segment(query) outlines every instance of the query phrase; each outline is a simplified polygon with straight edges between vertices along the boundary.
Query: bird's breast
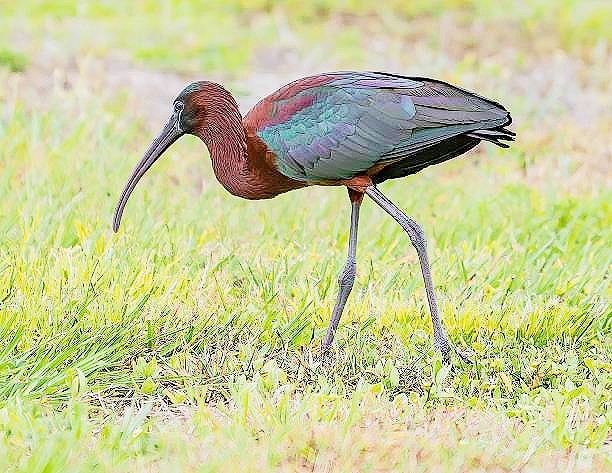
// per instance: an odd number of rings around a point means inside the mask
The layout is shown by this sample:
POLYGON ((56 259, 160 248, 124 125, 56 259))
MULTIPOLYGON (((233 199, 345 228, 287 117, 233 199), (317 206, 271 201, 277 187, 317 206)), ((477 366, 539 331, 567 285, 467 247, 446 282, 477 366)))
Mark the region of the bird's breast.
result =
POLYGON ((285 192, 307 186, 308 183, 289 178, 280 172, 276 165, 276 156, 256 134, 246 132, 246 148, 241 151, 228 152, 227 147, 222 154, 211 151, 214 172, 217 179, 227 191, 236 196, 250 200, 269 199, 285 192))

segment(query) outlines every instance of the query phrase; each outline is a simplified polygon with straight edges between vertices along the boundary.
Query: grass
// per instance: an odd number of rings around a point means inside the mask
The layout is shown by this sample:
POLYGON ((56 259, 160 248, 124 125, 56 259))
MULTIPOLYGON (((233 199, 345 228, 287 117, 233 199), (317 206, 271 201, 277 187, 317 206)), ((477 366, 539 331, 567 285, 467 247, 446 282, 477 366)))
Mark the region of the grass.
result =
POLYGON ((232 3, 208 9, 208 32, 170 1, 163 11, 187 23, 167 22, 146 2, 136 3, 141 21, 134 23, 117 3, 101 7, 26 2, 2 15, 9 50, 29 57, 23 72, 0 71, 0 186, 0 470, 13 472, 98 471, 612 471, 612 327, 609 226, 612 220, 608 132, 610 126, 609 43, 579 22, 607 3, 559 3, 585 39, 570 45, 562 36, 571 30, 551 26, 540 2, 531 2, 532 17, 517 10, 510 19, 522 29, 543 14, 541 39, 526 51, 529 34, 502 50, 494 42, 479 42, 475 25, 459 35, 464 16, 473 11, 493 37, 499 21, 487 2, 445 3, 447 15, 438 15, 441 4, 393 3, 371 21, 390 53, 382 56, 375 41, 361 49, 363 20, 373 15, 368 4, 315 2, 277 8, 265 3, 232 3), (214 65, 215 74, 230 74, 233 91, 259 95, 248 76, 257 72, 252 56, 271 61, 268 66, 283 82, 283 56, 268 43, 280 33, 284 8, 296 14, 288 23, 295 33, 278 41, 317 69, 356 65, 422 70, 498 98, 512 110, 519 139, 508 152, 483 144, 476 153, 383 187, 386 192, 426 228, 441 310, 454 343, 475 351, 476 365, 445 368, 432 348, 430 322, 416 257, 400 227, 370 204, 363 207, 358 254, 358 278, 330 360, 322 363, 317 351, 328 321, 347 244, 349 208, 343 189, 307 188, 261 203, 233 199, 216 184, 202 146, 195 138, 183 138, 145 178, 127 206, 121 233, 113 235, 109 224, 118 194, 135 162, 154 134, 158 103, 164 113, 175 89, 161 93, 143 78, 143 66, 112 62, 113 50, 127 51, 132 60, 185 73, 214 65), (395 63, 394 48, 404 48, 414 31, 397 36, 398 27, 433 22, 447 24, 448 45, 432 33, 412 43, 412 56, 395 63), (324 61, 317 56, 319 31, 336 27, 341 46, 324 61), (214 38, 215 60, 198 57, 203 41, 189 42, 195 31, 214 38), (241 46, 249 29, 226 41, 245 21, 256 31, 249 46, 241 46), (23 25, 43 27, 23 39, 17 32, 23 25), (92 55, 101 58, 104 74, 91 69, 92 55), (112 76, 135 78, 114 86, 112 76), (150 40, 150 56, 140 54, 150 40), (146 34, 164 24, 158 36, 146 34))
POLYGON ((17 53, 9 49, 5 48, 0 48, 0 67, 4 67, 13 72, 23 72, 27 65, 27 58, 23 54, 17 53))
POLYGON ((412 48, 405 48, 402 43, 426 42, 433 45, 448 38, 448 44, 457 43, 463 52, 488 45, 496 48, 509 42, 535 45, 541 54, 554 53, 560 47, 576 51, 601 47, 612 40, 612 33, 608 26, 612 20, 612 7, 607 0, 565 0, 556 2, 552 9, 549 0, 532 0, 526 5, 515 0, 445 0, 408 2, 397 0, 386 1, 383 9, 377 1, 360 1, 317 0, 312 2, 251 0, 180 2, 174 0, 159 2, 148 0, 127 3, 115 2, 28 1, 3 5, 0 41, 17 38, 32 51, 43 49, 47 38, 60 42, 65 52, 105 56, 117 50, 127 53, 132 60, 159 68, 182 71, 190 74, 206 72, 234 78, 262 62, 264 67, 273 61, 275 67, 281 68, 287 57, 302 51, 301 59, 320 64, 331 57, 337 65, 372 64, 372 60, 360 50, 370 49, 369 38, 379 38, 386 53, 394 51, 409 63, 414 60, 412 48), (480 36, 483 27, 491 35, 486 42, 480 36), (310 47, 302 49, 302 41, 306 41, 310 47), (470 34, 464 33, 472 29, 480 30, 470 34))

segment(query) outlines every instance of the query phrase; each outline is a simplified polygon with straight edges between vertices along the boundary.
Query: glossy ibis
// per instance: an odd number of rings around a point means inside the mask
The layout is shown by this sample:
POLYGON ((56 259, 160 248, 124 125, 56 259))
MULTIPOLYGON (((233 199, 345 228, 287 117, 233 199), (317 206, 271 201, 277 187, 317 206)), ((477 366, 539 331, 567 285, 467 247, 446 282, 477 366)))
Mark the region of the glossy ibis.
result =
MULTIPOLYGON (((326 351, 331 344, 355 277, 357 232, 360 206, 366 194, 404 229, 418 254, 433 324, 434 344, 441 352, 446 363, 450 362, 451 344, 439 314, 426 249, 426 239, 420 226, 381 192, 376 185, 386 180, 414 174, 428 166, 448 160, 466 152, 483 140, 507 147, 501 140, 513 140, 514 133, 504 128, 512 122, 509 112, 498 103, 438 80, 374 72, 335 72, 302 78, 287 85, 260 101, 242 118, 236 101, 226 89, 214 82, 198 81, 187 86, 174 101, 172 115, 160 134, 151 144, 134 170, 120 197, 114 216, 113 229, 117 232, 126 202, 139 180, 168 147, 184 134, 191 134, 200 138, 208 148, 216 178, 233 195, 247 199, 268 199, 291 190, 313 185, 346 186, 352 206, 348 256, 339 278, 339 291, 323 347, 326 351)), ((470 361, 465 355, 456 350, 460 358, 470 361)))

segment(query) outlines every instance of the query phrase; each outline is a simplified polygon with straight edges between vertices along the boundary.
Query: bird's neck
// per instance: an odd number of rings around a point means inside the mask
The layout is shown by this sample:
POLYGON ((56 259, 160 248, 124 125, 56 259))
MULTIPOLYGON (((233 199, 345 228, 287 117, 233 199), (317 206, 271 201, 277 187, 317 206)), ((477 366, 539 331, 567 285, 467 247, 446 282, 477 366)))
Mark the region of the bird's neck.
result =
POLYGON ((220 88, 210 92, 206 97, 204 106, 205 114, 199 118, 201 126, 196 134, 206 145, 210 154, 213 170, 218 181, 231 193, 240 196, 242 184, 248 175, 248 168, 246 135, 242 122, 242 118, 234 98, 224 89, 220 88))
POLYGON ((274 156, 268 151, 267 147, 255 133, 246 130, 243 124, 241 115, 233 98, 228 93, 229 97, 221 107, 207 108, 207 115, 204 119, 206 126, 202 127, 198 135, 208 147, 211 158, 213 170, 217 179, 227 191, 234 195, 248 199, 261 199, 270 198, 287 191, 305 186, 306 184, 287 178, 278 171, 274 164, 274 156))
POLYGON ((247 148, 246 143, 246 135, 239 121, 240 128, 224 128, 226 130, 204 140, 209 150, 214 173, 217 179, 223 186, 226 190, 235 195, 240 196, 243 192, 244 183, 249 179, 247 148))

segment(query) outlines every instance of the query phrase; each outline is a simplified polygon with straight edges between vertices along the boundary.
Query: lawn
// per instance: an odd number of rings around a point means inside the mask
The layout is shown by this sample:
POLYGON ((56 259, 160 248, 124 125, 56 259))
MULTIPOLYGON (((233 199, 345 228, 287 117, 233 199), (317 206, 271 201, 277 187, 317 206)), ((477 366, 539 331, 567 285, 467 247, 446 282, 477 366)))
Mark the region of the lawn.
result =
POLYGON ((367 2, 320 0, 315 1, 111 2, 27 1, 1 4, 0 37, 0 472, 382 471, 612 472, 612 307, 611 302, 612 130, 612 7, 607 1, 583 0, 512 2, 461 0, 367 2), (118 235, 110 230, 113 209, 129 173, 170 112, 173 97, 191 80, 206 78, 226 83, 245 111, 260 97, 298 76, 334 69, 370 69, 441 78, 499 101, 512 111, 517 140, 509 151, 484 143, 464 157, 380 187, 425 228, 442 315, 455 345, 474 354, 475 364, 444 366, 432 346, 431 324, 416 254, 402 230, 376 206, 365 201, 360 222, 357 277, 330 356, 322 359, 320 352, 347 247, 350 206, 343 188, 306 188, 260 203, 230 197, 214 179, 206 149, 193 137, 182 138, 145 177, 130 200, 118 235))

